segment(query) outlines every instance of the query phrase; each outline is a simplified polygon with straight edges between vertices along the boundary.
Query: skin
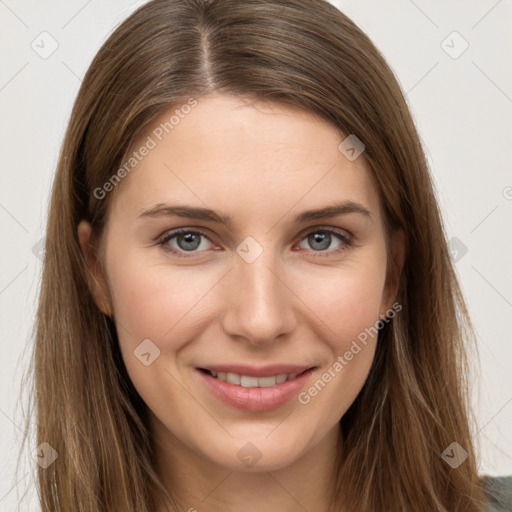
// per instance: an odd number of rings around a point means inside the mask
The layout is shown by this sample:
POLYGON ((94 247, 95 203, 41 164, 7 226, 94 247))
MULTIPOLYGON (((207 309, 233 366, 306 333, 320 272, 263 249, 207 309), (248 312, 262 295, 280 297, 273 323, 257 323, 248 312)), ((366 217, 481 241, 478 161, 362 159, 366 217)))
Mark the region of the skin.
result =
MULTIPOLYGON (((345 137, 329 123, 311 114, 282 104, 254 102, 217 94, 198 99, 198 105, 156 146, 118 186, 100 245, 85 220, 78 226, 78 236, 94 279, 91 285, 99 308, 115 317, 123 359, 134 385, 151 410, 151 429, 157 446, 158 473, 180 502, 181 511, 295 511, 302 507, 309 511, 328 511, 334 461, 344 453, 338 422, 359 393, 367 377, 375 352, 376 338, 372 339, 306 406, 294 398, 281 407, 267 412, 249 412, 223 404, 199 380, 195 368, 208 363, 295 363, 318 367, 304 388, 309 388, 349 347, 364 329, 374 325, 393 306, 404 252, 403 233, 399 232, 389 240, 396 266, 388 264, 382 208, 363 155, 351 162, 337 148, 345 137), (231 228, 209 221, 166 216, 137 218, 141 213, 161 203, 206 207, 230 214, 234 222, 231 228), (298 224, 292 219, 302 211, 324 207, 342 199, 359 203, 372 213, 370 217, 355 213, 298 224), (156 242, 168 231, 178 228, 200 229, 207 235, 187 253, 187 241, 179 237, 166 242, 186 257, 172 255, 156 242), (148 367, 133 354, 144 339, 150 339, 162 352, 148 367), (255 239, 264 252, 249 264, 235 250, 248 235, 255 239), (334 234, 325 245, 308 236, 328 227, 353 235, 353 245, 348 246, 334 234), (236 453, 250 441, 262 456, 253 467, 244 466, 236 453)), ((172 114, 174 108, 160 117, 139 142, 172 114)))

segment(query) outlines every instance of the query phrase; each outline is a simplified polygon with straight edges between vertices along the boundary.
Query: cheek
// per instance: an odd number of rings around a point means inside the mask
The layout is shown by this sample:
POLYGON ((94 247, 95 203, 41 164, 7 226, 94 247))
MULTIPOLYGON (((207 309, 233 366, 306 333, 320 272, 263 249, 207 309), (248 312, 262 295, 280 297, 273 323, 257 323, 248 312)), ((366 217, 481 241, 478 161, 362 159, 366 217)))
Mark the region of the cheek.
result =
POLYGON ((296 279, 296 292, 304 301, 313 314, 322 321, 323 337, 331 340, 332 347, 341 349, 367 327, 373 326, 379 318, 381 312, 385 279, 385 264, 381 259, 380 251, 369 252, 356 260, 336 268, 318 270, 315 275, 300 279, 296 279))
POLYGON ((322 332, 318 334, 329 349, 325 364, 312 383, 298 397, 298 401, 310 417, 322 418, 326 425, 334 425, 345 414, 360 392, 367 378, 374 359, 378 334, 378 324, 384 281, 384 270, 376 266, 373 271, 361 268, 345 272, 342 278, 329 280, 330 285, 320 288, 323 292, 308 295, 315 298, 315 311, 322 320, 322 332))
POLYGON ((156 340, 161 340, 172 333, 173 338, 187 323, 187 315, 194 316, 202 298, 215 284, 214 276, 206 271, 184 267, 174 268, 164 263, 154 263, 147 255, 148 249, 132 250, 112 250, 109 256, 109 281, 113 298, 116 321, 134 341, 152 337, 156 340))
MULTIPOLYGON (((343 332, 352 332, 368 322, 374 322, 379 313, 381 304, 383 283, 379 275, 354 273, 349 275, 345 274, 342 278, 326 282, 322 292, 318 291, 314 293, 314 306, 321 314, 322 318, 328 319, 328 325, 332 326, 333 330, 343 332)), ((312 297, 311 290, 308 295, 312 297)))
POLYGON ((337 362, 336 367, 332 369, 337 377, 333 388, 340 386, 343 388, 343 394, 348 403, 355 398, 363 384, 374 357, 377 337, 377 325, 381 303, 382 283, 378 276, 365 276, 363 280, 356 274, 350 278, 344 279, 341 288, 336 293, 332 289, 330 296, 335 299, 328 303, 325 313, 325 322, 330 328, 330 334, 326 335, 324 339, 329 341, 332 356, 330 366, 337 362))
POLYGON ((201 299, 213 285, 209 283, 207 274, 200 276, 196 270, 174 269, 164 264, 153 264, 143 251, 112 250, 109 255, 109 281, 114 308, 114 314, 121 352, 129 376, 139 393, 151 409, 157 410, 164 406, 162 401, 168 400, 172 403, 180 403, 180 387, 175 385, 171 375, 177 353, 185 346, 193 335, 192 331, 197 328, 197 316, 201 314, 201 299), (149 353, 146 367, 142 354, 149 353))

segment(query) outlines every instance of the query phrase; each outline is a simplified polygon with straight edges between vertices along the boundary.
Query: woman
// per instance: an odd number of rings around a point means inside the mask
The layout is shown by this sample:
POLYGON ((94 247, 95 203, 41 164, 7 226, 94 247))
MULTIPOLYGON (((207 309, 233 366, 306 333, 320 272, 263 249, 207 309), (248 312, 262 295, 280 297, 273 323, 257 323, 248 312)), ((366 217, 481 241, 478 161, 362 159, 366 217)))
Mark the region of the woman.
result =
POLYGON ((279 511, 483 511, 505 499, 502 489, 486 497, 490 485, 478 475, 472 413, 468 406, 466 344, 472 341, 471 325, 447 249, 443 227, 420 140, 399 85, 378 50, 352 21, 323 0, 152 0, 121 24, 99 51, 85 77, 70 119, 52 192, 34 357, 36 406, 40 455, 38 481, 43 511, 279 511))

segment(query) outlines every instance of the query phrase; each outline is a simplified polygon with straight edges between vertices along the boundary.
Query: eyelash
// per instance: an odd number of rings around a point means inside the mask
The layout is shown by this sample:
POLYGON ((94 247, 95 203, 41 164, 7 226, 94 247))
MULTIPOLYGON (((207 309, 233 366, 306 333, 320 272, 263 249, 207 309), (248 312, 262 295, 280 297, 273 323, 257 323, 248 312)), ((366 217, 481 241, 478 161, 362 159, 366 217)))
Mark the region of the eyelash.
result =
MULTIPOLYGON (((338 237, 342 243, 338 248, 328 251, 311 251, 316 253, 314 257, 326 257, 338 254, 354 245, 354 243, 352 235, 348 236, 340 231, 329 228, 316 228, 306 233, 301 239, 300 242, 309 236, 309 235, 319 233, 327 233, 332 234, 338 237)), ((159 240, 158 245, 162 246, 163 250, 170 253, 175 256, 185 258, 194 257, 195 251, 190 251, 190 256, 185 256, 183 251, 177 250, 169 245, 168 242, 181 234, 198 234, 210 240, 207 234, 198 229, 180 228, 167 233, 159 240)), ((202 253, 206 251, 198 251, 202 253)))

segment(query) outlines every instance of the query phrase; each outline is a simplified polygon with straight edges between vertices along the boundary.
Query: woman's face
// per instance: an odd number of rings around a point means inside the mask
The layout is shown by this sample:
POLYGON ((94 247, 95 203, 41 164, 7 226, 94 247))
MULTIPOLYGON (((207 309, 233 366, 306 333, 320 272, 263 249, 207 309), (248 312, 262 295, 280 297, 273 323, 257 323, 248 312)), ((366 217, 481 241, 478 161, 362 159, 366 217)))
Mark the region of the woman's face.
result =
MULTIPOLYGON (((307 113, 277 104, 249 103, 230 96, 215 95, 201 98, 193 108, 174 108, 159 118, 132 149, 138 151, 137 164, 118 186, 104 233, 104 269, 124 362, 133 384, 151 410, 154 429, 173 446, 232 470, 269 470, 285 467, 303 456, 328 436, 337 436, 339 420, 354 401, 366 379, 375 353, 375 325, 394 302, 397 281, 387 277, 386 241, 380 204, 362 155, 353 160, 353 152, 344 153, 338 148, 344 138, 328 123, 307 113), (305 213, 340 206, 338 214, 327 216, 305 213), (180 115, 165 126, 177 109, 180 115)), ((83 222, 79 230, 82 241, 88 228, 83 222)))

